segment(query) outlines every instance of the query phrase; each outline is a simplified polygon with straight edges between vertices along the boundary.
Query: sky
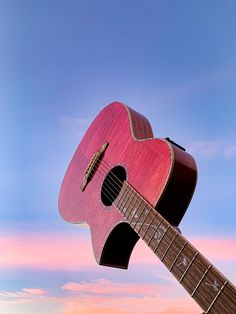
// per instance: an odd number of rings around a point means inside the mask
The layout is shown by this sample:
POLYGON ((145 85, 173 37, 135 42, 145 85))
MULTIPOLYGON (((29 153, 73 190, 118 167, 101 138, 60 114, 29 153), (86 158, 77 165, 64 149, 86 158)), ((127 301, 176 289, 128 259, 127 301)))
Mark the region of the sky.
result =
POLYGON ((236 2, 232 0, 197 1, 178 0, 136 0, 95 0, 43 0, 39 1, 19 0, 0 0, 0 143, 1 147, 0 160, 0 312, 4 314, 35 314, 39 313, 64 314, 129 314, 136 313, 140 314, 201 313, 200 309, 179 284, 140 239, 132 254, 128 270, 121 270, 97 265, 92 252, 89 227, 64 223, 58 212, 57 203, 61 183, 69 162, 84 133, 99 111, 108 104, 117 100, 122 102, 149 118, 155 137, 169 137, 184 147, 196 159, 198 170, 198 184, 191 203, 180 225, 181 232, 216 266, 235 284, 236 280, 236 209, 236 104, 236 43, 235 39, 236 21, 235 16, 236 2))

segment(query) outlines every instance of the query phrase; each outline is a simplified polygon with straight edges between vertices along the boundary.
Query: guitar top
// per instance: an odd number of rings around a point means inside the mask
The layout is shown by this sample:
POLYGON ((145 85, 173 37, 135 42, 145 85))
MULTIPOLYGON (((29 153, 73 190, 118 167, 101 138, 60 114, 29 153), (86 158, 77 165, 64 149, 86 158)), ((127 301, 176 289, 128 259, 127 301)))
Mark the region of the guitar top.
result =
POLYGON ((179 145, 167 138, 163 139, 154 138, 150 124, 145 117, 119 102, 115 102, 104 108, 95 119, 87 131, 77 149, 70 163, 63 180, 59 197, 59 208, 61 216, 67 221, 73 223, 87 222, 90 227, 94 254, 98 264, 115 267, 127 268, 132 251, 137 241, 141 237, 202 308, 207 313, 236 313, 236 288, 192 246, 176 229, 184 215, 193 195, 197 178, 197 171, 194 159, 179 145), (207 286, 204 282, 211 282, 207 286))

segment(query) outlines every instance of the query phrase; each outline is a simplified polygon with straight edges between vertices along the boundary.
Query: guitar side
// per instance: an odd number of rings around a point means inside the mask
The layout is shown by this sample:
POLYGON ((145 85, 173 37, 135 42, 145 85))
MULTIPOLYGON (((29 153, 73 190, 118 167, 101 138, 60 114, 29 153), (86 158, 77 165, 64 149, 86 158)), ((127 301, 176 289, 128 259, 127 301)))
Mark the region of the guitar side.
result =
POLYGON ((119 166, 125 170, 127 182, 135 189, 173 225, 179 224, 188 206, 195 188, 197 173, 196 166, 193 158, 184 151, 166 140, 154 138, 150 125, 147 119, 124 105, 116 102, 105 107, 97 117, 89 128, 77 149, 68 168, 63 181, 59 197, 59 207, 62 217, 67 221, 74 223, 85 222, 89 224, 91 231, 94 255, 99 264, 117 267, 127 268, 130 255, 135 244, 139 238, 130 226, 125 222, 123 217, 112 205, 106 206, 102 199, 101 192, 104 179, 112 168, 119 166), (83 192, 80 187, 84 177, 84 173, 94 153, 105 143, 109 144, 102 158, 102 162, 83 192))

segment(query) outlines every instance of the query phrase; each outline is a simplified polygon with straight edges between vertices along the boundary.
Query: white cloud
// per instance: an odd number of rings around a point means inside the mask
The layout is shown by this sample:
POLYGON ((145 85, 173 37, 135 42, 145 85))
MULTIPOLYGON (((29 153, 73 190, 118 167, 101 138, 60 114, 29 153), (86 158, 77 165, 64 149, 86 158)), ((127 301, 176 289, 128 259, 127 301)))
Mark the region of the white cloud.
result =
POLYGON ((197 141, 190 143, 187 147, 188 152, 193 155, 208 159, 221 158, 232 158, 236 156, 236 143, 229 143, 229 141, 220 140, 217 140, 213 141, 197 141))
POLYGON ((61 126, 65 128, 71 132, 76 136, 82 137, 85 132, 88 128, 91 122, 91 119, 82 118, 78 117, 79 118, 64 116, 62 116, 61 119, 61 126))

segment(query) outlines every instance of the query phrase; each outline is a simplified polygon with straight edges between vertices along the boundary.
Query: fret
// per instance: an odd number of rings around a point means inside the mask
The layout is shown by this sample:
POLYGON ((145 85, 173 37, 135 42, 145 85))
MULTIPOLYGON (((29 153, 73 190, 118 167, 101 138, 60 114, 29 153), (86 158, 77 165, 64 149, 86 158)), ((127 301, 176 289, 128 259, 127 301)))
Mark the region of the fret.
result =
POLYGON ((135 195, 129 188, 128 191, 127 197, 128 195, 126 202, 126 219, 129 223, 129 218, 133 208, 132 203, 134 199, 135 195))
POLYGON ((120 212, 122 213, 120 206, 121 208, 120 203, 121 202, 123 201, 121 201, 124 194, 124 192, 123 188, 122 188, 119 194, 116 199, 115 199, 113 203, 115 206, 119 211, 120 212))
MULTIPOLYGON (((142 228, 143 230, 143 226, 145 222, 151 211, 150 207, 148 210, 147 207, 148 206, 145 206, 143 210, 143 211, 145 215, 144 217, 142 214, 142 218, 144 218, 143 221, 144 222, 139 222, 140 227, 139 228, 137 231, 138 235, 140 232, 142 228)), ((146 202, 144 203, 146 204, 146 202)))
POLYGON ((137 233, 147 244, 160 259, 163 263, 202 308, 205 314, 220 314, 227 313, 231 314, 236 313, 236 288, 228 281, 178 232, 145 200, 125 181, 119 194, 113 203, 121 213, 125 219, 137 233))
POLYGON ((128 206, 128 214, 126 218, 129 223, 132 219, 134 215, 134 204, 136 203, 137 199, 137 194, 135 193, 130 189, 129 190, 129 194, 130 196, 128 200, 126 201, 129 202, 127 208, 128 206), (135 198, 136 196, 136 201, 135 201, 133 205, 133 202, 135 198), (131 216, 131 220, 130 218, 131 216))
MULTIPOLYGON (((177 238, 176 231, 173 227, 172 230, 167 233, 172 234, 171 239, 169 236, 169 242, 163 241, 163 245, 168 248, 168 250, 164 258, 163 257, 163 262, 168 269, 171 269, 172 274, 175 276, 178 281, 180 280, 187 268, 188 268, 188 276, 184 276, 181 281, 182 285, 186 288, 187 291, 191 292, 194 288, 197 283, 198 274, 195 274, 194 265, 198 263, 198 258, 196 262, 197 255, 196 251, 179 232, 177 238), (174 244, 169 247, 167 247, 170 241, 173 240, 174 236, 176 236, 174 244), (194 255, 196 255, 194 260, 193 261, 194 255)), ((203 273, 205 267, 200 267, 203 273)))
POLYGON ((183 246, 175 258, 170 268, 169 269, 170 273, 172 269, 174 267, 175 263, 183 250, 184 250, 185 246, 189 243, 187 242, 185 242, 183 246))
MULTIPOLYGON (((134 219, 138 220, 140 216, 139 207, 138 205, 137 207, 137 203, 141 200, 140 197, 139 198, 136 194, 136 199, 133 206, 132 217, 129 223, 130 223, 131 226, 134 223, 132 222, 133 220, 134 219)), ((129 217, 126 219, 129 220, 129 217)))
POLYGON ((224 313, 236 313, 236 291, 235 286, 234 286, 227 280, 225 280, 225 281, 221 288, 221 292, 218 291, 218 295, 215 298, 214 302, 211 307, 208 311, 208 313, 215 313, 219 314, 224 313))
POLYGON ((127 201, 127 198, 126 200, 128 193, 128 188, 126 184, 124 183, 120 193, 119 194, 117 198, 114 202, 124 217, 125 217, 127 208, 126 207, 125 205, 127 201), (120 196, 121 194, 121 198, 120 196))
POLYGON ((225 282, 225 278, 213 267, 211 267, 209 271, 207 273, 204 278, 201 282, 194 296, 194 300, 200 304, 202 308, 206 311, 215 298, 218 293, 225 282))
POLYGON ((162 240, 170 227, 170 225, 167 226, 167 227, 160 238, 158 243, 154 251, 155 254, 156 252, 162 241, 162 240))
POLYGON ((155 228, 155 225, 151 224, 152 220, 153 220, 153 216, 155 216, 155 212, 152 210, 150 210, 146 217, 141 226, 141 228, 139 232, 139 234, 143 240, 147 232, 149 235, 150 229, 151 228, 155 228))
POLYGON ((152 211, 153 217, 151 220, 150 224, 146 230, 143 236, 142 237, 143 240, 146 241, 145 236, 147 235, 150 228, 153 228, 153 223, 156 218, 156 213, 155 215, 152 211))
POLYGON ((185 270, 181 277, 179 281, 181 283, 188 271, 191 266, 196 258, 198 256, 199 252, 196 252, 196 253, 191 261, 185 270))
POLYGON ((197 290, 205 277, 210 269, 211 269, 212 265, 210 264, 202 276, 200 280, 195 288, 191 294, 192 298, 194 296, 197 290))
POLYGON ((146 236, 146 243, 147 241, 150 242, 149 245, 149 246, 158 257, 161 258, 167 245, 169 242, 169 233, 172 229, 170 224, 163 218, 160 220, 160 222, 158 218, 156 221, 157 226, 155 229, 152 233, 150 231, 149 235, 150 241, 146 236), (169 229, 169 232, 167 232, 168 231, 169 229))
POLYGON ((148 246, 150 246, 150 244, 153 238, 156 233, 156 231, 157 231, 159 227, 162 223, 164 220, 164 218, 161 218, 161 219, 154 231, 154 232, 147 243, 148 246))
POLYGON ((144 218, 143 213, 145 209, 146 211, 146 203, 142 200, 144 199, 140 199, 141 202, 140 203, 138 207, 139 215, 139 217, 137 221, 135 222, 131 222, 130 224, 133 229, 139 234, 139 231, 141 229, 137 227, 140 226, 141 226, 142 222, 144 218))
POLYGON ((227 279, 224 284, 222 286, 213 300, 206 311, 205 312, 206 314, 210 312, 211 309, 221 293, 222 293, 223 290, 228 283, 227 279))
POLYGON ((161 261, 163 261, 170 248, 174 241, 177 237, 179 234, 177 231, 176 233, 169 244, 166 250, 161 258, 161 261))
MULTIPOLYGON (((190 266, 187 273, 186 274, 182 279, 181 283, 186 290, 191 294, 197 285, 209 265, 209 262, 203 258, 203 256, 199 253, 195 258, 193 262, 190 266)), ((177 261, 176 266, 174 268, 172 272, 178 280, 180 280, 184 272, 193 258, 196 253, 196 250, 190 245, 186 247, 186 251, 184 251, 182 257, 181 256, 182 262, 181 266, 177 261), (184 255, 188 257, 185 261, 185 264, 183 264, 184 255), (184 254, 186 253, 187 255, 184 254)))

